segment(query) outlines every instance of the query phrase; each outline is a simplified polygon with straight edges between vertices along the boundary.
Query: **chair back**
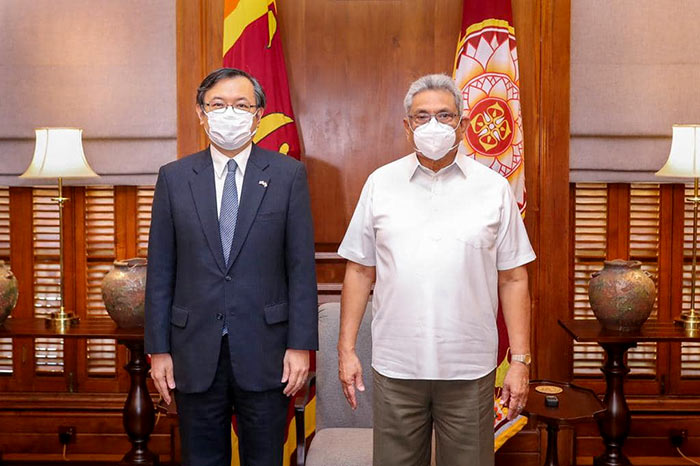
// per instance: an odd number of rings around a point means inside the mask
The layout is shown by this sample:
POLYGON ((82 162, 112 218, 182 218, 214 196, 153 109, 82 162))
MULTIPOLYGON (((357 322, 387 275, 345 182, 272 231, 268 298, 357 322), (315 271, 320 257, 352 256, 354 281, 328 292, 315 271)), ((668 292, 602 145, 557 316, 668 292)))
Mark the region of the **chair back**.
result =
POLYGON ((372 346, 371 333, 371 323, 372 315, 371 300, 367 306, 358 334, 356 345, 356 351, 362 365, 365 392, 357 392, 358 406, 357 410, 353 411, 344 396, 338 376, 337 346, 339 329, 340 303, 324 303, 319 308, 319 349, 317 353, 316 384, 317 401, 316 414, 316 430, 333 427, 372 428, 372 399, 373 383, 371 363, 372 346))

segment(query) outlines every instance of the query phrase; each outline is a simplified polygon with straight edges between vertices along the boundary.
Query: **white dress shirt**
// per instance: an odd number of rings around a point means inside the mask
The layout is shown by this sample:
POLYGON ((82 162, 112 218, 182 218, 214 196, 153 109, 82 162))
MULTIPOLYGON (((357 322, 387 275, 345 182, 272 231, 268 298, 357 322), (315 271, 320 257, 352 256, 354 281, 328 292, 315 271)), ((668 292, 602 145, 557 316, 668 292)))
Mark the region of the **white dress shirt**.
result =
POLYGON ((507 179, 460 153, 453 164, 435 173, 420 165, 414 153, 377 169, 368 179, 338 253, 344 258, 363 265, 376 267, 376 280, 372 305, 373 368, 384 376, 403 379, 470 380, 485 376, 496 367, 498 340, 496 321, 498 305, 498 271, 515 268, 536 259, 507 179))
MULTIPOLYGON (((215 184, 217 204, 217 215, 220 215, 221 204, 225 180, 228 173, 228 162, 230 158, 219 151, 214 145, 210 145, 210 151, 213 163, 215 178, 215 184)), ((235 174, 235 178, 239 204, 240 206, 243 181, 246 167, 252 148, 252 143, 234 157, 238 167, 235 174)))

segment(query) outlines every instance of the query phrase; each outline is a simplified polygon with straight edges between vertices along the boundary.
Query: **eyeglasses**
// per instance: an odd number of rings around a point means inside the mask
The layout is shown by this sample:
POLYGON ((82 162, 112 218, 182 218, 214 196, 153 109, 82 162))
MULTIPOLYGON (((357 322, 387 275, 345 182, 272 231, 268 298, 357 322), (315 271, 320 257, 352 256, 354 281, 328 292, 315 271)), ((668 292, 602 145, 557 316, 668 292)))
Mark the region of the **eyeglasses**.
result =
POLYGON ((451 124, 457 119, 458 115, 454 113, 443 111, 445 112, 439 112, 435 114, 431 114, 426 112, 422 112, 417 114, 412 115, 408 115, 409 120, 415 124, 413 125, 420 126, 427 123, 434 117, 435 117, 439 123, 447 124, 451 124))
POLYGON ((251 105, 244 103, 231 104, 227 104, 223 102, 217 101, 206 103, 205 102, 204 107, 207 107, 209 112, 216 113, 224 113, 228 107, 232 107, 235 112, 243 112, 254 113, 254 110, 259 107, 256 105, 251 105))

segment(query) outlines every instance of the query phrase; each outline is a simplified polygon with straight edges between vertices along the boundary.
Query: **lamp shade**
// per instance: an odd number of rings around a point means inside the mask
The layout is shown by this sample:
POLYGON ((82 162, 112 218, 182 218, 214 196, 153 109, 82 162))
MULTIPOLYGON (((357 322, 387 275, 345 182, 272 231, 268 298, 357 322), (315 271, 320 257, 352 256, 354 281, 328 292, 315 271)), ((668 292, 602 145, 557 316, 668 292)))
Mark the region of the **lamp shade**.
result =
POLYGON ((670 154, 665 164, 656 174, 658 176, 691 178, 700 178, 700 125, 673 125, 672 142, 670 154))
POLYGON ((82 130, 75 128, 35 128, 36 138, 35 151, 30 165, 20 177, 25 178, 85 178, 98 176, 89 165, 84 154, 82 143, 82 130))

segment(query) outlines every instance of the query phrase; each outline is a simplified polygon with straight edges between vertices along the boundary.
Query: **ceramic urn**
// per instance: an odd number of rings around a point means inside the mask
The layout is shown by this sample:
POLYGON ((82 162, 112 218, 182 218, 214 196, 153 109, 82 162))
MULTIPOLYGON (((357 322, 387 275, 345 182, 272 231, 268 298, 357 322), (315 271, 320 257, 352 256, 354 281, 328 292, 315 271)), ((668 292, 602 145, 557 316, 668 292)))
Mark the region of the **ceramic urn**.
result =
POLYGON ((641 269, 641 262, 617 259, 610 261, 605 261, 603 269, 593 274, 588 289, 590 305, 596 317, 604 328, 611 330, 628 331, 638 330, 648 318, 652 311, 656 296, 656 290, 654 282, 649 273, 641 269))
POLYGON ((102 284, 102 297, 109 316, 122 328, 144 327, 144 313, 147 260, 143 258, 134 258, 125 260, 118 260, 114 262, 114 268, 105 275, 102 284))
POLYGON ((16 278, 5 262, 0 260, 0 325, 2 325, 16 305, 18 298, 18 283, 16 278))

